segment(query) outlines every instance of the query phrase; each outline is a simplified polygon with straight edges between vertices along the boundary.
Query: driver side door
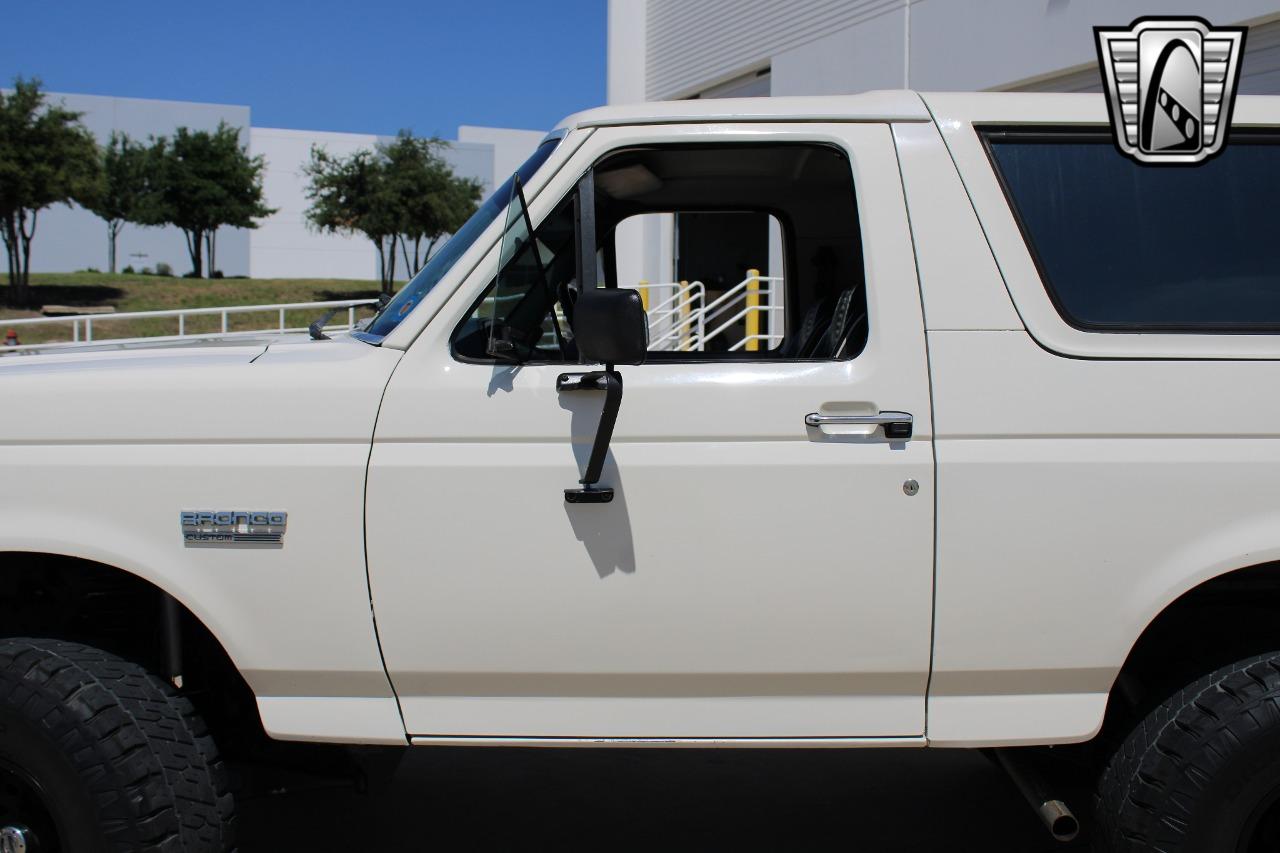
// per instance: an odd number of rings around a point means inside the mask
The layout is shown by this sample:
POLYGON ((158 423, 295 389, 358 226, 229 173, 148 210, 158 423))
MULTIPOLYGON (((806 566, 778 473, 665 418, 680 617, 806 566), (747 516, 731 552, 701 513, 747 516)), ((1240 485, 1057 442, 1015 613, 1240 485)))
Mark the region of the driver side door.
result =
POLYGON ((544 276, 510 293, 499 288, 499 246, 476 268, 406 353, 385 393, 369 462, 366 529, 371 591, 383 653, 409 732, 425 742, 483 739, 648 739, 769 741, 884 738, 913 744, 922 738, 930 651, 934 508, 932 435, 923 327, 911 242, 889 126, 882 124, 738 125, 600 129, 528 206, 544 276), (752 347, 688 338, 620 371, 626 387, 600 485, 614 489, 611 503, 569 504, 563 494, 581 478, 601 414, 601 394, 557 391, 560 376, 589 368, 576 363, 570 301, 578 229, 566 218, 580 177, 595 168, 600 264, 623 287, 640 283, 615 242, 632 212, 766 203, 782 230, 782 285, 765 300, 747 278, 745 312, 785 312, 781 335, 752 347), (494 324, 506 320, 504 302, 540 306, 513 335, 527 350, 518 362, 493 355, 494 324), (866 419, 885 410, 911 414, 911 435, 894 437, 875 424, 810 425, 809 414, 866 419))

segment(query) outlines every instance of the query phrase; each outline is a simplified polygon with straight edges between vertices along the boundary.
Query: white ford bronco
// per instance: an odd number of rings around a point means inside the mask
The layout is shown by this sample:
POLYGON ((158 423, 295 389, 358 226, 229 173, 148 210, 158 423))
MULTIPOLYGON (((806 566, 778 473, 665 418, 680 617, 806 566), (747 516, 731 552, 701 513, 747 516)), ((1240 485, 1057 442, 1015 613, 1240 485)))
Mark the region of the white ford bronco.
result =
POLYGON ((671 102, 573 115, 377 315, 353 331, 66 351, 0 359, 0 843, 5 851, 226 850, 234 846, 229 764, 275 740, 378 747, 452 745, 984 748, 1005 767, 1058 837, 1074 835, 1077 816, 1102 850, 1227 851, 1274 850, 1280 820, 1280 98, 1241 97, 1223 153, 1196 167, 1140 166, 1116 150, 1102 96, 883 92, 848 97, 671 102), (1070 804, 1055 782, 1061 755, 1097 778, 1096 798, 1070 804))

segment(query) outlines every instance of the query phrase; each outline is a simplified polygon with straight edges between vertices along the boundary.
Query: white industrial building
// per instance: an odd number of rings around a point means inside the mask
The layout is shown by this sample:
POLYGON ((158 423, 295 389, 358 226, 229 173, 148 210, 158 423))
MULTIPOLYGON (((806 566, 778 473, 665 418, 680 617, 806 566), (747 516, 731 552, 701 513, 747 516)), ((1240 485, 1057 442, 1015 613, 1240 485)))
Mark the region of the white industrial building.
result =
POLYGON ((1099 84, 1092 27, 1125 24, 1142 15, 1198 15, 1217 25, 1250 24, 1240 90, 1246 94, 1280 94, 1280 8, 1274 0, 1133 0, 1121 4, 1109 0, 710 0, 610 0, 608 28, 608 103, 621 103, 701 97, 844 94, 875 89, 1097 91, 1099 84))
MULTIPOLYGON (((1243 94, 1280 94, 1280 9, 1274 0, 1133 0, 1122 5, 1106 0, 634 0, 609 0, 607 101, 614 104, 689 98, 838 94, 888 88, 940 90, 1099 91, 1093 31, 1095 25, 1125 25, 1140 15, 1199 15, 1218 25, 1249 24, 1240 89, 1243 94)), ((266 204, 279 210, 255 230, 221 229, 218 239, 218 265, 228 276, 370 278, 378 276, 375 250, 364 238, 317 234, 305 225, 305 180, 301 170, 314 143, 340 154, 376 144, 375 135, 253 127, 249 107, 53 93, 50 97, 84 113, 84 121, 103 143, 114 129, 140 139, 170 133, 179 126, 211 130, 221 120, 239 128, 251 152, 266 158, 266 204)), ((718 234, 716 221, 684 216, 663 214, 622 223, 618 262, 629 278, 654 283, 704 277, 706 260, 692 249, 718 234)), ((33 271, 61 271, 106 266, 105 226, 86 211, 57 206, 41 214, 40 236, 33 244, 33 271)), ((488 192, 534 149, 544 131, 462 127, 447 156, 458 174, 479 179, 488 192)), ((182 237, 176 230, 126 226, 119 239, 119 264, 139 267, 167 263, 179 274, 190 267, 182 237)), ((780 276, 777 223, 767 223, 769 235, 754 254, 761 273, 780 276)))
MULTIPOLYGON (((1077 92, 1100 91, 1093 26, 1125 26, 1142 15, 1197 15, 1216 25, 1249 25, 1239 91, 1244 94, 1280 94, 1280 9, 1275 0, 1134 0, 1122 4, 1107 0, 738 0, 609 0, 607 97, 610 104, 695 98, 846 94, 878 89, 1052 91, 1077 92)), ((677 282, 705 278, 709 261, 697 248, 716 230, 705 216, 687 221, 684 214, 647 217, 644 222, 624 223, 632 233, 618 236, 619 275, 648 282, 677 282), (687 236, 696 226, 698 238, 687 236)), ((756 234, 753 266, 781 276, 777 228, 770 224, 770 237, 756 234)))
MULTIPOLYGON (((317 233, 306 225, 306 179, 302 171, 314 144, 341 156, 386 139, 377 135, 255 127, 250 122, 250 108, 245 106, 139 99, 49 92, 48 99, 82 113, 82 121, 104 145, 115 130, 140 141, 173 133, 178 126, 211 131, 222 121, 238 129, 251 154, 264 156, 264 202, 277 211, 253 229, 220 228, 217 239, 217 267, 229 276, 245 275, 257 278, 338 278, 371 280, 378 277, 377 253, 371 242, 361 237, 317 233)), ((38 237, 32 243, 32 270, 36 272, 65 272, 88 268, 107 269, 106 224, 84 209, 57 205, 40 213, 38 237)), ((546 133, 535 131, 463 126, 444 154, 457 174, 479 180, 487 194, 524 160, 546 133)), ((151 268, 165 262, 179 275, 191 268, 182 233, 173 227, 155 228, 127 224, 118 237, 118 267, 151 268)))
MULTIPOLYGON (((267 165, 264 178, 265 202, 277 211, 248 234, 250 275, 255 278, 295 278, 299 277, 368 279, 377 277, 376 250, 365 237, 319 234, 305 223, 307 181, 302 170, 313 145, 320 145, 334 155, 346 155, 363 148, 369 149, 384 138, 373 135, 250 127, 250 153, 263 156, 267 165)), ((546 133, 534 131, 462 126, 446 157, 458 175, 479 179, 486 195, 523 161, 546 133)))

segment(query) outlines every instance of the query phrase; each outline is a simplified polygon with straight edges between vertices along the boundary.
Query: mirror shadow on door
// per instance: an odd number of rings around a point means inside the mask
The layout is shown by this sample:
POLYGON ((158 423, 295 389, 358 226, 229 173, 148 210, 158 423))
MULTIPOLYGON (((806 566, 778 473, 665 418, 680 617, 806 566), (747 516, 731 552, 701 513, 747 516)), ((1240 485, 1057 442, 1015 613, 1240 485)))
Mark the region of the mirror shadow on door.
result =
MULTIPOLYGON (((608 503, 584 504, 564 503, 564 511, 576 537, 585 547, 599 577, 603 579, 617 572, 632 574, 636 571, 636 559, 625 483, 611 448, 605 456, 602 481, 610 484, 614 492, 614 498, 608 503)), ((559 397, 560 406, 571 413, 571 446, 579 474, 585 472, 603 405, 603 396, 596 394, 566 394, 559 397)))

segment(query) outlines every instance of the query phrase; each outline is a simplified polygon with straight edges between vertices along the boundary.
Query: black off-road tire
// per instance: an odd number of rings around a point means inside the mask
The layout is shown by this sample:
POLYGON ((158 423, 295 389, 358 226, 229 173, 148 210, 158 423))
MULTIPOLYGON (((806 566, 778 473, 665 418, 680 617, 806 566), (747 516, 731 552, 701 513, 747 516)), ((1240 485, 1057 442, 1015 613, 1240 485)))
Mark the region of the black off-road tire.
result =
POLYGON ((57 639, 0 639, 0 771, 7 781, 22 775, 36 789, 56 835, 56 844, 42 838, 42 849, 74 853, 85 851, 162 851, 166 853, 223 853, 234 849, 234 811, 226 771, 207 728, 188 700, 140 666, 94 648, 57 639))
POLYGON ((1095 835, 1103 850, 1119 853, 1158 851, 1165 853, 1244 853, 1277 849, 1280 826, 1280 681, 1280 651, 1252 657, 1220 669, 1183 688, 1150 713, 1119 747, 1102 775, 1095 804, 1098 822, 1095 835))

